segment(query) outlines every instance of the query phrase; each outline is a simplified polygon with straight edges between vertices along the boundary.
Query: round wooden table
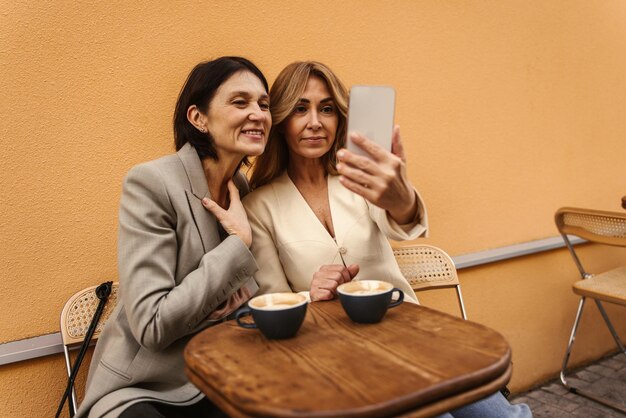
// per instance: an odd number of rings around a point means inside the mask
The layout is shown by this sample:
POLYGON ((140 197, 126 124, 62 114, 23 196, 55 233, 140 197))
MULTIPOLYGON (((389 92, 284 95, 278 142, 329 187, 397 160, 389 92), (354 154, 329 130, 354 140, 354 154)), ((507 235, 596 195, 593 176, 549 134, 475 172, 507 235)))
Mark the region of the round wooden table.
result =
POLYGON ((186 347, 185 356, 188 378, 214 402, 232 417, 333 417, 434 416, 495 393, 507 383, 511 374, 511 349, 500 333, 481 325, 421 306, 405 303, 388 311, 382 322, 375 324, 356 324, 349 320, 338 301, 310 303, 304 324, 295 338, 284 340, 267 340, 258 330, 242 329, 232 320, 207 329, 194 337, 186 347))

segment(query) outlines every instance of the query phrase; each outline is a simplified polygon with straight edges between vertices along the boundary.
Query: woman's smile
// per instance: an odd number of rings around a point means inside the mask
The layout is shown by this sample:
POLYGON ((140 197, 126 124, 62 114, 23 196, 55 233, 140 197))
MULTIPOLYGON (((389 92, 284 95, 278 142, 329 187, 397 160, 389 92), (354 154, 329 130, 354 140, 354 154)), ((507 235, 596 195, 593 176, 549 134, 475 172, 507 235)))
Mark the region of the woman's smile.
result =
POLYGON ((261 128, 247 128, 249 129, 244 129, 240 132, 251 140, 256 141, 264 141, 266 134, 265 130, 261 128))

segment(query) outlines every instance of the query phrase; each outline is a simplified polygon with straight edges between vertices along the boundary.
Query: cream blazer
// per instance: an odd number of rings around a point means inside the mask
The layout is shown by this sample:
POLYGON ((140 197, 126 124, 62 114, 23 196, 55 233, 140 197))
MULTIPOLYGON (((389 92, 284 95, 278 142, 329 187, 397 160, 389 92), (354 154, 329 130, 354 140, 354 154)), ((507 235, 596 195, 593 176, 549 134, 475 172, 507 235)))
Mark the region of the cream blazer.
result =
MULTIPOLYGON (((119 216, 118 264, 121 299, 109 318, 99 339, 91 362, 85 398, 78 409, 77 417, 117 417, 126 408, 134 403, 148 400, 180 405, 193 404, 204 396, 185 376, 183 352, 188 340, 201 330, 221 321, 208 316, 242 287, 252 295, 259 289, 252 277, 257 268, 254 258, 244 243, 234 235, 221 241, 216 218, 201 205, 201 198, 210 195, 201 162, 194 148, 187 144, 178 153, 134 167, 124 180, 119 216)), ((243 195, 248 191, 247 180, 238 172, 234 179, 243 195)))
POLYGON ((364 280, 369 279, 384 280, 403 290, 407 299, 417 302, 417 297, 407 281, 402 275, 396 262, 388 238, 399 241, 414 239, 427 233, 427 215, 423 201, 418 193, 418 220, 408 225, 399 225, 389 218, 386 212, 350 191, 340 184, 337 176, 328 176, 328 191, 331 214, 336 237, 332 237, 317 218, 286 172, 269 184, 254 190, 243 200, 253 232, 253 240, 251 249, 260 268, 254 276, 260 288, 259 294, 275 292, 308 291, 314 273, 324 264, 357 264, 361 267, 356 279, 364 280))

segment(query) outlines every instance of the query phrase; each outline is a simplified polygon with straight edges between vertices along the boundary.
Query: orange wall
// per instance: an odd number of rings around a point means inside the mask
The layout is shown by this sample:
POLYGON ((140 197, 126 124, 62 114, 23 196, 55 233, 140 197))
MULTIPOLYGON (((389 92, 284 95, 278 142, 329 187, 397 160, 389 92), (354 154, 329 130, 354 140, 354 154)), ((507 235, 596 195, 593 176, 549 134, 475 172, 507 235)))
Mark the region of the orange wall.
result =
MULTIPOLYGON (((13 0, 0 2, 0 137, 2 151, 0 185, 0 272, 0 343, 58 331, 58 315, 65 300, 79 288, 116 278, 117 208, 122 177, 133 164, 172 152, 171 116, 176 96, 187 73, 196 62, 227 54, 245 55, 259 65, 271 81, 285 64, 298 59, 318 59, 333 67, 346 83, 391 84, 397 89, 397 122, 401 124, 411 177, 427 201, 432 228, 430 242, 455 255, 557 235, 551 216, 560 205, 576 205, 617 210, 620 197, 626 193, 626 179, 623 175, 626 123, 626 5, 623 0, 485 1, 320 1, 316 2, 234 1, 171 3, 106 1, 78 2, 13 0)), ((563 250, 461 272, 470 316, 503 332, 513 345, 515 365, 512 387, 519 389, 556 374, 576 303, 569 289, 576 272, 563 250)), ((48 394, 62 392, 60 356, 0 368, 0 393, 14 395, 0 402, 0 416, 13 415, 20 405, 27 416, 50 415, 48 394), (55 383, 41 386, 34 375, 55 383)), ((599 267, 615 265, 624 254, 587 249, 600 259, 599 267)), ((612 349, 605 339, 599 351, 584 347, 580 362, 612 349)), ((444 298, 425 296, 423 302, 445 307, 444 298)))

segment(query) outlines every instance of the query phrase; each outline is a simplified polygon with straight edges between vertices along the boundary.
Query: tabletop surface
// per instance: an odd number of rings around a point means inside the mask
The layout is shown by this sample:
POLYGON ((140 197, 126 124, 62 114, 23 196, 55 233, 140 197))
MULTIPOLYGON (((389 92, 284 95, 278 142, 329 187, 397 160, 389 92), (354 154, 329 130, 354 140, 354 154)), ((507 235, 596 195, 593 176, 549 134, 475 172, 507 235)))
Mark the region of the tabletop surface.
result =
MULTIPOLYGON (((496 381, 503 386, 510 376, 511 348, 500 334, 484 326, 421 306, 405 303, 390 310, 379 324, 357 324, 350 321, 338 301, 310 303, 304 323, 295 338, 284 340, 267 340, 258 330, 241 328, 232 320, 207 329, 195 336, 186 347, 185 356, 188 377, 209 397, 231 415, 250 416, 346 416, 389 416, 422 407, 496 381)), ((494 393, 499 387, 488 389, 494 393)))

